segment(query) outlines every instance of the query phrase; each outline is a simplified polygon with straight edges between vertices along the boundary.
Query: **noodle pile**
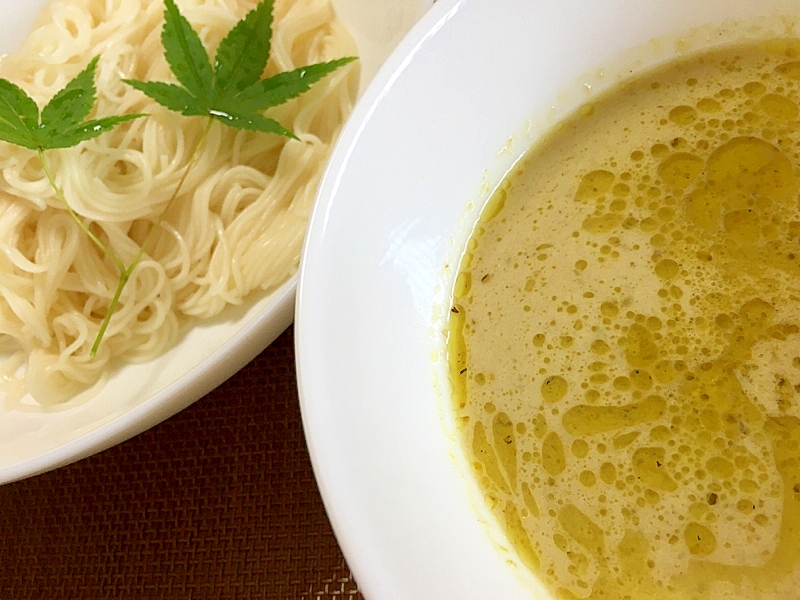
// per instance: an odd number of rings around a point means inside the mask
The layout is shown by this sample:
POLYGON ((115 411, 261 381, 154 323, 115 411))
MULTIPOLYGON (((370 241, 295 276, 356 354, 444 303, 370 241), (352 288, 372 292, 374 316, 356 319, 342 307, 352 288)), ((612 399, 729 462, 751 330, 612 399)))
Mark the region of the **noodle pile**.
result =
MULTIPOLYGON (((268 134, 232 130, 215 121, 186 181, 128 283, 95 357, 90 350, 117 286, 120 272, 74 223, 53 192, 35 152, 0 141, 0 353, 0 391, 5 391, 5 408, 13 408, 27 392, 42 407, 53 406, 96 384, 116 362, 140 362, 152 359, 171 347, 188 324, 216 315, 228 305, 242 303, 252 291, 274 289, 296 271, 307 219, 317 185, 333 142, 354 101, 358 84, 358 70, 348 65, 325 78, 305 94, 267 113, 298 136, 299 141, 268 134)), ((50 167, 69 204, 126 265, 131 263, 149 229, 163 211, 203 133, 206 119, 173 114, 121 81, 124 77, 148 81, 176 81, 162 55, 163 2, 148 0, 58 0, 46 7, 35 29, 18 53, 0 61, 0 76, 20 85, 42 107, 98 54, 96 117, 144 112, 151 116, 123 124, 113 131, 69 149, 46 151, 50 167)), ((326 0, 276 0, 271 53, 265 76, 356 53, 356 47, 326 0)), ((257 2, 253 0, 178 0, 178 5, 213 56, 221 39, 257 2)))

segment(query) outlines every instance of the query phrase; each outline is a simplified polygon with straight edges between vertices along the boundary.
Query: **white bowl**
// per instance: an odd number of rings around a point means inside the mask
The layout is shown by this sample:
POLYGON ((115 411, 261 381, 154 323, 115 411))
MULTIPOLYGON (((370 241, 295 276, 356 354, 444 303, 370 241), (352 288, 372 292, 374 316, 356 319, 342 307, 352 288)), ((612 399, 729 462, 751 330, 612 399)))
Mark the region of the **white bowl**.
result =
POLYGON ((369 600, 393 599, 440 600, 549 598, 519 561, 485 510, 476 486, 463 468, 464 460, 452 425, 442 331, 446 322, 453 272, 479 209, 514 161, 555 122, 632 71, 659 63, 682 52, 755 35, 779 23, 774 11, 800 15, 797 2, 780 0, 656 0, 548 0, 440 0, 398 47, 372 83, 342 135, 320 189, 307 238, 298 293, 296 339, 302 411, 312 462, 333 527, 361 589, 369 600), (755 19, 761 30, 741 28, 755 19))
MULTIPOLYGON (((126 367, 113 374, 102 390, 90 400, 55 412, 25 411, 0 411, 0 484, 50 470, 100 451, 135 435, 178 412, 217 386, 246 364, 278 336, 292 322, 297 276, 273 292, 256 297, 244 307, 229 309, 211 322, 194 328, 179 344, 163 356, 149 363, 126 367)), ((431 4, 433 0, 332 0, 338 14, 353 34, 361 55, 362 89, 404 34, 431 4)), ((12 51, 20 44, 45 0, 0 0, 0 54, 12 51)))

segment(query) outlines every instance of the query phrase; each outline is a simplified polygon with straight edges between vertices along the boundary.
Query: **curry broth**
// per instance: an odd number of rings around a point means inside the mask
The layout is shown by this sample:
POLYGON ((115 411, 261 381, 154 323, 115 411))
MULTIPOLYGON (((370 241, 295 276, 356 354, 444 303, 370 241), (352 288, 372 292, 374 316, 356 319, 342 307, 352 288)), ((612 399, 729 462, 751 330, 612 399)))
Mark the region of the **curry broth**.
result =
POLYGON ((464 449, 486 501, 525 564, 560 598, 789 598, 800 589, 800 123, 800 40, 777 40, 699 54, 626 82, 561 124, 514 168, 484 209, 460 265, 451 309, 449 351, 454 407, 464 449))

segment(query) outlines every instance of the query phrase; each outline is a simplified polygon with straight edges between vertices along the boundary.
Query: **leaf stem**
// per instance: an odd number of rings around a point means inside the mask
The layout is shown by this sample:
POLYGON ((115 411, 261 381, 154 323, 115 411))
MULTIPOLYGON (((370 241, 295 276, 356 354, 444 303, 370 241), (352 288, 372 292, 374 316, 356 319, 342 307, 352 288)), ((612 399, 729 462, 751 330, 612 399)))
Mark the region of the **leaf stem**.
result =
POLYGON ((164 217, 176 199, 180 192, 192 168, 196 162, 204 145, 213 122, 212 118, 208 117, 201 137, 197 143, 181 178, 176 188, 173 192, 164 209, 156 221, 152 226, 141 245, 138 253, 135 258, 133 263, 130 268, 134 267, 142 257, 153 234, 163 221, 164 217))
MULTIPOLYGON (((109 306, 90 352, 91 357, 95 357, 101 341, 109 325, 112 316, 116 309, 123 290, 134 270, 141 260, 154 233, 161 225, 166 214, 178 196, 192 168, 195 164, 205 143, 212 124, 214 120, 209 116, 201 137, 197 143, 178 184, 160 215, 153 224, 141 244, 138 252, 131 263, 126 269, 119 260, 120 272, 120 278, 116 292, 109 306)), ((90 236, 90 232, 84 228, 90 236)))
POLYGON ((132 270, 123 270, 120 275, 116 292, 108 308, 101 325, 90 352, 90 356, 93 357, 96 355, 100 343, 109 325, 111 317, 119 301, 122 292, 129 279, 132 270))
POLYGON ((125 267, 121 260, 94 234, 72 208, 67 201, 62 191, 55 181, 45 157, 44 148, 39 148, 37 152, 47 178, 57 197, 64 206, 72 218, 79 227, 101 251, 113 261, 121 273, 125 273, 125 267))

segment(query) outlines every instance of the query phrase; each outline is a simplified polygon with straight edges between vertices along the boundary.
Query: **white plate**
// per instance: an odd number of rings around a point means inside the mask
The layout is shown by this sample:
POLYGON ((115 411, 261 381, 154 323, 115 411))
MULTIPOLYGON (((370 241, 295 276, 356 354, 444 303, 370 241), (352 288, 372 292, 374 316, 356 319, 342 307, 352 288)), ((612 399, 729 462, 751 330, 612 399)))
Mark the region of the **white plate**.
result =
POLYGON ((298 293, 296 336, 301 405, 312 460, 332 525, 361 589, 368 599, 452 600, 549 597, 516 559, 493 522, 488 522, 477 487, 469 477, 461 477, 463 457, 454 435, 448 395, 442 331, 448 310, 453 268, 480 207, 509 167, 553 122, 581 105, 591 93, 606 88, 631 69, 642 68, 675 56, 678 48, 693 49, 739 38, 743 29, 718 27, 725 19, 755 17, 780 8, 798 15, 797 2, 780 0, 651 0, 541 0, 440 0, 398 47, 372 83, 344 131, 322 184, 308 233, 298 293))
MULTIPOLYGON (((90 401, 66 410, 48 413, 0 411, 0 484, 52 469, 97 452, 139 433, 181 410, 221 383, 242 367, 271 342, 291 323, 297 278, 293 277, 272 294, 257 298, 245 307, 229 310, 209 324, 196 328, 170 352, 150 363, 128 367, 113 375, 101 392, 90 401)), ((427 8, 433 0, 332 0, 337 12, 350 29, 361 50, 362 88, 403 35, 427 8)), ((0 52, 10 52, 19 45, 45 0, 0 0, 0 52)))

